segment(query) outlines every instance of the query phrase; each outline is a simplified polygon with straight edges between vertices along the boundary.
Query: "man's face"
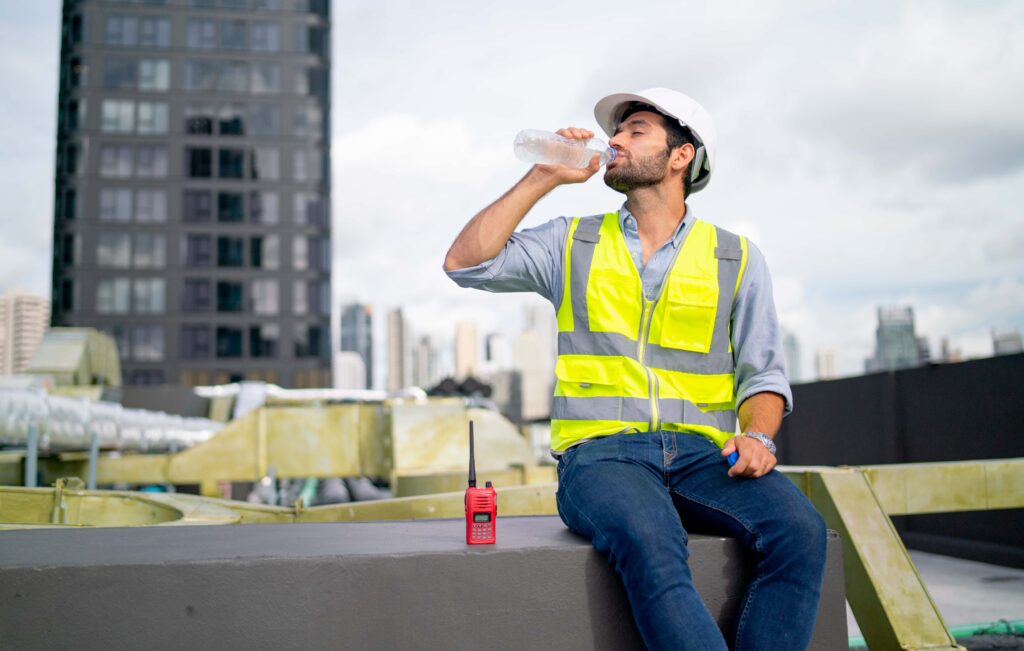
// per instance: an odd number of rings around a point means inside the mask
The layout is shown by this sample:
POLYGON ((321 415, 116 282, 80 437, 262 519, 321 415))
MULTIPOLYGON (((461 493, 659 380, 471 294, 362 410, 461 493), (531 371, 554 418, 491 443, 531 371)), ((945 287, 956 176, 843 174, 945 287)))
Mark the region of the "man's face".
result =
POLYGON ((618 151, 617 157, 607 166, 603 181, 611 188, 624 194, 638 188, 653 186, 663 181, 666 175, 671 151, 667 144, 667 134, 660 115, 646 111, 641 111, 631 115, 618 126, 609 144, 618 151))

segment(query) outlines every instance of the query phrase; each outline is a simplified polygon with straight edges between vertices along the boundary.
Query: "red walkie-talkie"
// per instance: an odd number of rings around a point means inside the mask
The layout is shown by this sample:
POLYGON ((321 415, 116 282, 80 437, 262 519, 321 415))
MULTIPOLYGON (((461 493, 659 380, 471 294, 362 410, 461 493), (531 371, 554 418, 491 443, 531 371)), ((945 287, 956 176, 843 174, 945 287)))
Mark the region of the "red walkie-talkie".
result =
POLYGON ((476 479, 474 449, 474 437, 473 422, 469 421, 469 467, 468 486, 465 495, 466 531, 466 544, 495 544, 496 538, 497 496, 491 482, 487 481, 484 488, 476 488, 476 479))

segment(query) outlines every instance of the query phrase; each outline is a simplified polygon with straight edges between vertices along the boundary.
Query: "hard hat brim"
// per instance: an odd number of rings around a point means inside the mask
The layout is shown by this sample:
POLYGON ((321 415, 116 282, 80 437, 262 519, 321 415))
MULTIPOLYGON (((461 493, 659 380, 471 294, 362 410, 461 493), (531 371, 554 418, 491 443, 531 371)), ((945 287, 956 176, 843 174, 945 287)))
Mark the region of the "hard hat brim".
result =
POLYGON ((686 125, 684 120, 648 97, 632 93, 616 93, 605 97, 597 102, 594 109, 595 118, 598 124, 609 137, 613 136, 622 114, 628 105, 635 102, 639 102, 653 106, 663 113, 679 120, 681 124, 686 125))

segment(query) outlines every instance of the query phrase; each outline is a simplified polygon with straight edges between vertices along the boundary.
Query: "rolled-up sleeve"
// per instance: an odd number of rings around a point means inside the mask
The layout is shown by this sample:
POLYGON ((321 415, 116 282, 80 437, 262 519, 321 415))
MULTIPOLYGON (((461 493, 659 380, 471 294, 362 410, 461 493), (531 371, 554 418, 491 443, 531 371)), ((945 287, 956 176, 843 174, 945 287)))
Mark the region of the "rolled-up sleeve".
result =
POLYGON ((785 414, 789 414, 793 408, 792 391, 784 370, 784 356, 777 314, 774 302, 771 279, 763 254, 753 243, 748 241, 748 260, 732 313, 732 328, 738 405, 751 396, 763 392, 772 392, 781 395, 785 401, 785 414))
POLYGON ((497 256, 476 266, 446 272, 449 278, 462 287, 479 289, 492 292, 536 292, 557 306, 561 300, 564 245, 569 222, 567 218, 559 217, 539 226, 514 233, 497 256))

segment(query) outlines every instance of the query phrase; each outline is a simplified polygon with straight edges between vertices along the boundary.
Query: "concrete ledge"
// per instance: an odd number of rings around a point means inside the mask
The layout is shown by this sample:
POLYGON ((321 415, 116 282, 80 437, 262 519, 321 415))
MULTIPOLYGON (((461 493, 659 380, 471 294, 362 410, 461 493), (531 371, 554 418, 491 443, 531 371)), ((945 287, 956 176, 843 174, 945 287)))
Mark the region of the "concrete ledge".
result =
MULTIPOLYGON (((463 520, 101 529, 50 529, 0 532, 0 636, 6 648, 29 649, 211 648, 224 649, 304 648, 401 649, 641 649, 622 587, 608 564, 584 540, 567 531, 557 516, 499 518, 497 546, 466 547, 463 520)), ((733 539, 694 536, 690 540, 691 567, 696 585, 721 627, 731 627, 752 566, 733 539)), ((832 651, 848 646, 839 537, 830 533, 825 587, 811 649, 832 651)))

